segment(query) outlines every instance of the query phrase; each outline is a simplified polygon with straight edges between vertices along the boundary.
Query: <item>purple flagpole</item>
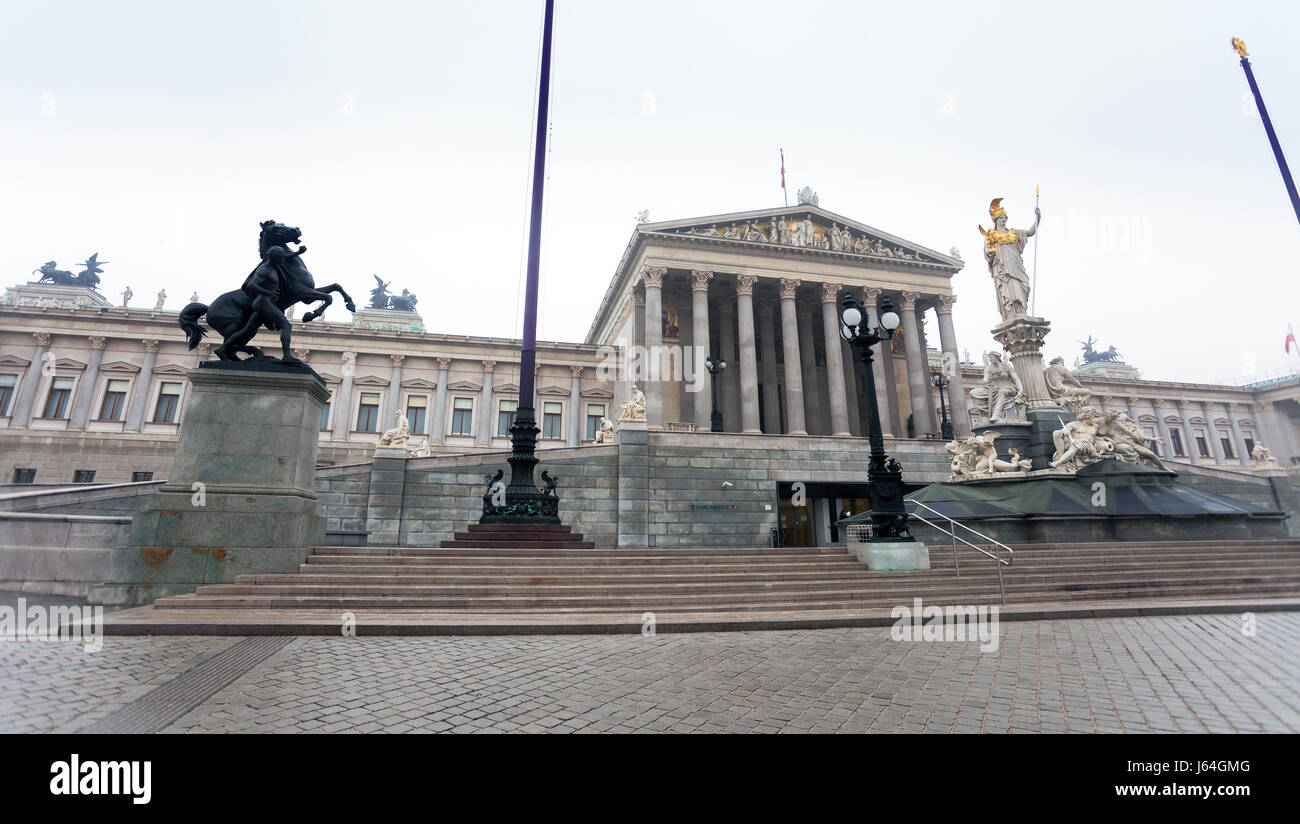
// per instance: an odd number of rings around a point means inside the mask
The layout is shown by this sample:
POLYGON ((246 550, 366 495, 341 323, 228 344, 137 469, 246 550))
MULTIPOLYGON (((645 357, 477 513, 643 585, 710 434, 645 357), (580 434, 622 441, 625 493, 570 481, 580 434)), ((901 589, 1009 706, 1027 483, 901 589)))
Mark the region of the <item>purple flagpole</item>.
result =
POLYGON ((1231 44, 1241 57, 1241 63, 1253 95, 1269 141, 1298 221, 1300 221, 1300 197, 1287 164, 1254 76, 1244 43, 1234 37, 1231 44))
POLYGON ((536 328, 546 155, 554 0, 546 0, 542 49, 532 185, 531 212, 526 277, 525 304, 519 397, 521 408, 534 409, 535 360, 536 354, 536 328))

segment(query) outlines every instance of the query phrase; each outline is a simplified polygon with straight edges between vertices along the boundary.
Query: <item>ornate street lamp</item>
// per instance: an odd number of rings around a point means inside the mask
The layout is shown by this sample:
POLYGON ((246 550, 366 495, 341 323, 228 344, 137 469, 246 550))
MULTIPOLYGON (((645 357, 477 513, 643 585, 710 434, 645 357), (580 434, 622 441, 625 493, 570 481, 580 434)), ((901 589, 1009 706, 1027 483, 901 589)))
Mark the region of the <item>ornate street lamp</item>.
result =
MULTIPOLYGON (((907 513, 904 505, 901 466, 885 452, 877 399, 874 390, 867 393, 870 454, 868 469, 871 503, 872 541, 914 541, 907 527, 907 513)), ((889 297, 883 297, 878 306, 879 328, 871 329, 866 326, 866 313, 852 293, 846 293, 841 302, 842 307, 840 332, 843 339, 861 350, 867 387, 875 388, 871 346, 890 339, 901 322, 889 297)))
POLYGON ((932 381, 934 385, 939 391, 941 406, 941 436, 946 441, 951 441, 954 437, 952 423, 948 416, 946 408, 944 391, 948 382, 940 371, 932 372, 932 381))
POLYGON ((717 384, 717 375, 728 366, 725 361, 708 355, 705 363, 706 369, 711 376, 710 380, 712 395, 711 432, 723 432, 723 417, 718 407, 717 384))

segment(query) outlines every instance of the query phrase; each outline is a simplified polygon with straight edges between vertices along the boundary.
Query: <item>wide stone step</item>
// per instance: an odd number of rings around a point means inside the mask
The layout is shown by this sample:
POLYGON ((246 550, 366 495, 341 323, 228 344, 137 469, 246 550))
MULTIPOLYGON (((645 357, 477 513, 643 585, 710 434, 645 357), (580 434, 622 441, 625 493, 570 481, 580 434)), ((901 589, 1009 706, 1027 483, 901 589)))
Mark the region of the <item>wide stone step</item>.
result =
POLYGON ((500 539, 483 539, 443 541, 440 546, 450 548, 480 549, 518 548, 526 544, 529 548, 548 549, 594 549, 596 544, 592 541, 570 540, 512 540, 504 537, 500 539))

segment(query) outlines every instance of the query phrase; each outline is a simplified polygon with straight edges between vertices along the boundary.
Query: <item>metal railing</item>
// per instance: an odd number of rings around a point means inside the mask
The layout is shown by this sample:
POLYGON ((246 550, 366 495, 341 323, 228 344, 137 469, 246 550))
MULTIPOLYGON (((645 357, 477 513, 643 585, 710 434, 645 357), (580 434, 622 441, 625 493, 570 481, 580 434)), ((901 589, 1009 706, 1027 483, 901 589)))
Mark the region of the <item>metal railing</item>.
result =
POLYGON ((908 512, 909 516, 951 537, 955 574, 959 579, 960 571, 957 549, 958 542, 995 560, 996 564, 1001 601, 1005 606, 1006 600, 1002 571, 1002 567, 1011 565, 1014 558, 1014 549, 970 527, 919 501, 908 500, 904 503, 914 506, 916 510, 908 512), (988 545, 992 551, 957 535, 957 528, 964 530, 988 545), (947 529, 922 515, 920 508, 949 524, 947 529), (1005 550, 1008 557, 1004 559, 1001 554, 1005 550))

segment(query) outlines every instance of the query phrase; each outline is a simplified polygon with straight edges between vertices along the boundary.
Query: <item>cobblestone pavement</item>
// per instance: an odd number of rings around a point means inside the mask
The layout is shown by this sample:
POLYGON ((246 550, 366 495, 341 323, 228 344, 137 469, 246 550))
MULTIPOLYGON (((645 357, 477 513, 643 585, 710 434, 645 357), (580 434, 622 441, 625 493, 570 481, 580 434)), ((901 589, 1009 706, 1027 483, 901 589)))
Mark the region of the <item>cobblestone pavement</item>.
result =
MULTIPOLYGON (((983 654, 975 642, 895 642, 888 628, 642 636, 438 637, 426 638, 296 638, 270 648, 227 686, 200 693, 193 706, 164 728, 166 732, 339 731, 578 732, 620 731, 793 732, 1165 732, 1300 731, 1300 613, 1259 613, 1254 637, 1244 634, 1242 617, 1219 615, 1003 623, 1001 647, 983 654)), ((150 692, 219 655, 232 660, 236 638, 108 638, 98 653, 70 643, 0 642, 0 731, 77 731, 150 700, 150 692)))

